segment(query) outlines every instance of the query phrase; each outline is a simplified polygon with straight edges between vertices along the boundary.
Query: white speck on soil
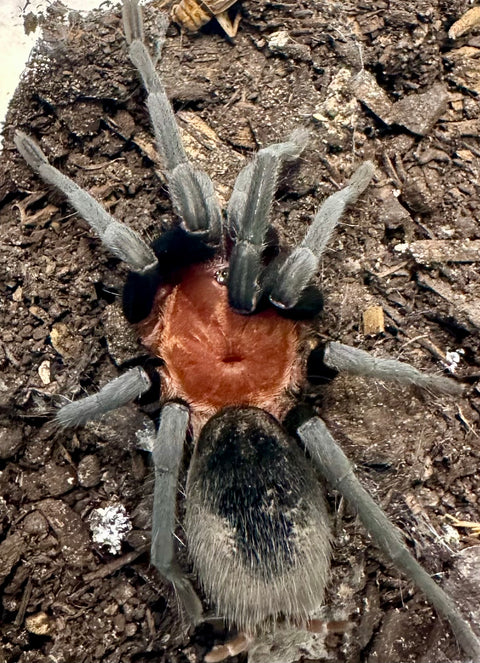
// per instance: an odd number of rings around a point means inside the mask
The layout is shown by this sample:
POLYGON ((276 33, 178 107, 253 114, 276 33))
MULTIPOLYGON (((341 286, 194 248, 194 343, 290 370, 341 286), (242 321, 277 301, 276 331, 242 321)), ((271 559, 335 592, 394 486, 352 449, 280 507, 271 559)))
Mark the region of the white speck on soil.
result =
POLYGON ((133 528, 128 514, 124 506, 118 503, 106 507, 93 510, 89 518, 89 523, 92 535, 92 540, 96 543, 108 549, 111 554, 118 554, 121 550, 121 545, 127 533, 133 528))

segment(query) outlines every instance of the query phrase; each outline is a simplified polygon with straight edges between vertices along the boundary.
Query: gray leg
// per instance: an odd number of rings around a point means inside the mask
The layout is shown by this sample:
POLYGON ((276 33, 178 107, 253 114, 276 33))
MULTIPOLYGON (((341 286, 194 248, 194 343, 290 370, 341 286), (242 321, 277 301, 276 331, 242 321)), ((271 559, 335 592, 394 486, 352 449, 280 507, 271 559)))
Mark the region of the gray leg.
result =
POLYGON ((56 416, 56 421, 63 427, 73 427, 83 425, 88 422, 99 418, 106 413, 129 403, 148 391, 151 385, 150 379, 145 371, 140 367, 135 367, 108 383, 97 393, 66 405, 59 410, 56 416))
POLYGON ((61 191, 66 197, 72 206, 89 224, 98 235, 106 247, 115 255, 125 262, 134 270, 140 271, 156 263, 156 257, 151 248, 131 229, 117 221, 90 195, 49 163, 45 155, 35 141, 22 132, 17 131, 14 138, 17 148, 30 167, 46 182, 61 191))
POLYGON ((312 457, 313 461, 327 481, 345 497, 358 514, 365 527, 377 544, 391 559, 424 593, 428 600, 442 616, 448 620, 459 644, 467 655, 475 661, 480 661, 480 642, 468 623, 464 620, 451 599, 432 579, 413 557, 403 541, 401 533, 388 519, 384 512, 376 505, 368 493, 363 489, 355 475, 352 466, 340 448, 336 443, 321 419, 314 417, 300 427, 298 433, 312 457))
POLYGON ((191 584, 176 561, 174 546, 175 515, 178 485, 178 476, 188 424, 189 416, 187 408, 177 403, 168 403, 162 409, 159 429, 155 440, 152 454, 155 470, 154 498, 152 520, 151 562, 164 577, 172 582, 181 602, 194 625, 202 619, 202 607, 201 602, 191 584))
POLYGON ((327 198, 316 215, 308 232, 300 247, 293 250, 281 267, 270 295, 270 299, 276 306, 286 309, 292 308, 297 302, 303 290, 313 277, 318 268, 318 262, 336 225, 347 207, 355 202, 371 181, 374 170, 373 164, 367 161, 356 170, 347 186, 327 198))
POLYGON ((292 133, 288 141, 270 146, 259 151, 251 162, 238 175, 228 207, 228 218, 229 230, 236 243, 230 259, 230 275, 228 285, 230 302, 232 307, 242 312, 249 313, 253 311, 260 295, 259 279, 261 270, 261 256, 273 198, 277 185, 279 171, 284 161, 298 158, 305 146, 308 136, 306 131, 301 129, 292 133))
POLYGON ((462 385, 448 378, 423 373, 409 364, 391 359, 377 358, 362 350, 336 342, 330 342, 326 344, 323 359, 326 366, 337 371, 359 376, 371 377, 382 380, 398 382, 404 384, 418 386, 425 389, 445 394, 457 396, 461 395, 463 391, 462 385))
POLYGON ((213 243, 219 243, 222 235, 222 217, 211 180, 205 172, 195 169, 190 163, 183 147, 173 111, 161 81, 155 70, 153 61, 144 43, 143 20, 138 0, 123 0, 123 18, 126 37, 130 45, 129 50, 130 59, 139 72, 148 95, 147 104, 155 135, 158 150, 164 163, 169 185, 169 193, 175 210, 187 232, 200 233, 213 243))

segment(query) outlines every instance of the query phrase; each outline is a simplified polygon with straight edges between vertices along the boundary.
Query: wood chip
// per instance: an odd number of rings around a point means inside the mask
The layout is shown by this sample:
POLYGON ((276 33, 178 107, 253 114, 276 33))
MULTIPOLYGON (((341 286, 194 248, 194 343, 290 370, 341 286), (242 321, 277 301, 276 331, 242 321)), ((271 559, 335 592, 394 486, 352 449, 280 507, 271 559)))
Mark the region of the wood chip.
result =
POLYGON ((363 312, 363 327, 365 335, 374 335, 382 333, 385 331, 385 325, 383 307, 376 305, 370 307, 363 312))
POLYGON ((59 355, 65 358, 79 357, 83 349, 81 338, 73 334, 65 323, 58 323, 53 326, 50 332, 50 340, 53 347, 59 355))
POLYGON ((480 25, 480 6, 475 6, 470 9, 458 20, 452 25, 448 33, 448 37, 453 40, 470 31, 477 26, 480 25))
POLYGON ((423 93, 416 93, 405 96, 393 104, 392 111, 392 117, 393 123, 398 124, 414 134, 421 135, 428 135, 434 126, 447 109, 448 101, 448 91, 445 85, 441 83, 437 83, 423 93))
POLYGON ((210 150, 215 150, 221 142, 220 139, 216 133, 204 120, 194 113, 190 111, 179 111, 177 114, 177 118, 186 125, 187 130, 206 148, 210 150))
POLYGON ((38 373, 40 378, 42 382, 45 386, 51 383, 50 361, 45 359, 40 365, 38 369, 38 373))
POLYGON ((145 546, 138 550, 130 552, 117 559, 115 559, 108 563, 103 565, 94 571, 89 573, 85 574, 84 579, 86 583, 90 583, 97 579, 106 577, 116 572, 124 566, 130 564, 150 548, 150 546, 145 546))
POLYGON ((478 62, 480 58, 480 49, 472 46, 466 46, 452 50, 446 54, 446 59, 449 63, 448 80, 454 83, 457 87, 464 88, 476 94, 480 94, 480 75, 478 62))
POLYGON ((28 631, 33 634, 43 636, 49 635, 52 633, 54 622, 45 612, 42 611, 35 614, 28 616, 25 620, 25 626, 28 631))
POLYGON ((18 562, 24 553, 24 539, 21 533, 15 532, 12 534, 7 536, 0 544, 0 582, 2 583, 18 562))
POLYGON ((70 569, 81 568, 79 567, 87 566, 93 562, 93 555, 91 549, 91 540, 88 528, 80 516, 63 501, 50 498, 37 503, 37 508, 47 520, 55 535, 59 541, 61 552, 68 562, 70 569))
POLYGON ((405 267, 407 266, 409 261, 405 260, 398 264, 392 266, 392 267, 388 268, 381 272, 377 273, 373 272, 377 278, 381 279, 401 271, 405 267))
POLYGON ((480 240, 439 240, 433 239, 431 240, 420 240, 405 244, 395 246, 395 250, 402 253, 409 252, 418 264, 429 265, 436 263, 448 263, 446 262, 461 263, 480 262, 480 240))
POLYGON ((384 122, 387 124, 391 124, 392 107, 393 105, 387 94, 378 84, 377 80, 371 73, 366 70, 362 70, 352 79, 352 90, 356 97, 360 101, 372 112, 384 122))

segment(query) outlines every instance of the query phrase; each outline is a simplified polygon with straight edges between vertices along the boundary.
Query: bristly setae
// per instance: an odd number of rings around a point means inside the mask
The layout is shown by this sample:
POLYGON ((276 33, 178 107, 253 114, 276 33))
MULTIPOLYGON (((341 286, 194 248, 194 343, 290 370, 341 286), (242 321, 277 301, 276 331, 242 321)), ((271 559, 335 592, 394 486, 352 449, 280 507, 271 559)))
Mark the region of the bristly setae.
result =
POLYGON ((298 158, 308 143, 308 132, 300 128, 280 143, 261 149, 237 177, 225 217, 220 208, 209 176, 192 165, 184 150, 173 112, 144 41, 142 16, 136 0, 124 0, 124 23, 131 59, 142 79, 147 95, 146 100, 178 223, 149 245, 133 230, 115 220, 91 196, 51 165, 37 143, 19 131, 15 143, 28 164, 49 184, 59 189, 112 253, 127 263, 131 270, 123 294, 123 311, 150 352, 162 360, 153 373, 138 365, 106 385, 98 393, 60 408, 56 420, 63 426, 78 426, 148 393, 156 379, 160 384, 161 413, 152 451, 155 471, 151 561, 172 584, 193 625, 204 619, 202 601, 175 557, 175 537, 178 472, 189 427, 196 441, 188 475, 183 526, 195 572, 207 600, 239 635, 233 640, 213 649, 204 660, 214 662, 254 647, 255 639, 283 624, 312 631, 323 626, 317 616, 328 580, 331 535, 323 494, 314 467, 353 504, 375 541, 419 586, 441 615, 447 618, 466 654, 480 661, 480 644, 449 598, 414 560, 396 529, 358 483, 349 464, 321 420, 312 411, 298 418, 297 436, 292 437, 281 422, 290 416, 301 388, 333 379, 340 372, 394 381, 452 395, 461 395, 461 385, 444 377, 424 374, 408 364, 376 357, 337 342, 315 342, 315 324, 323 306, 323 296, 313 281, 322 254, 345 208, 358 200, 373 176, 374 166, 366 161, 355 170, 347 186, 325 199, 302 242, 291 250, 266 251, 270 212, 280 170, 286 161, 298 158), (311 457, 298 445, 301 440, 311 457))

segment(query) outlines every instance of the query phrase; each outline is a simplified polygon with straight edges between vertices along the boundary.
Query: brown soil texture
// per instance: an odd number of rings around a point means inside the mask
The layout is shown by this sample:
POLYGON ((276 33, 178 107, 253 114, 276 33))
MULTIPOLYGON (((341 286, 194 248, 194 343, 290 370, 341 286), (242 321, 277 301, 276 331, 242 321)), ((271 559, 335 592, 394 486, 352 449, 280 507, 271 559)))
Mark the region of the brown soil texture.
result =
MULTIPOLYGON (((222 203, 228 200, 236 173, 256 149, 283 139, 299 125, 311 129, 310 143, 298 165, 285 172, 271 216, 283 242, 293 244, 301 239, 319 203, 347 181, 357 164, 368 158, 376 162, 375 180, 352 211, 345 216, 322 261, 319 277, 326 301, 318 335, 406 361, 429 372, 443 372, 447 351, 462 351, 455 376, 467 386, 461 401, 353 378, 338 378, 318 400, 318 409, 354 464, 359 478, 403 532, 415 557, 455 598, 460 609, 480 635, 480 547, 470 528, 453 526, 449 515, 471 523, 480 521, 480 290, 479 257, 480 79, 474 68, 480 52, 480 32, 474 29, 452 40, 447 30, 469 7, 467 0, 285 1, 247 0, 231 9, 242 13, 238 36, 229 42, 214 21, 190 36, 171 24, 159 67, 192 160, 211 175, 222 203), (373 305, 383 307, 385 331, 366 334, 362 314, 373 305)), ((207 649, 228 636, 221 626, 204 625, 191 632, 181 614, 174 593, 149 564, 148 552, 152 485, 150 455, 137 446, 138 431, 148 434, 151 412, 133 405, 75 431, 58 429, 51 420, 59 404, 95 392, 144 352, 121 315, 120 297, 126 269, 112 258, 62 198, 32 174, 12 145, 15 127, 35 136, 51 161, 146 238, 153 238, 174 221, 138 78, 127 56, 118 7, 81 17, 54 4, 44 22, 44 36, 27 69, 8 114, 0 176, 2 335, 0 341, 0 514, 0 663, 129 663, 202 661, 207 649), (125 507, 133 526, 117 555, 92 542, 88 519, 94 509, 120 503, 125 507)), ((348 621, 346 632, 326 639, 326 659, 340 662, 465 661, 448 625, 439 618, 423 597, 373 544, 349 507, 328 490, 335 541, 327 616, 348 621)), ((158 11, 150 6, 147 28, 153 46, 158 11)))

